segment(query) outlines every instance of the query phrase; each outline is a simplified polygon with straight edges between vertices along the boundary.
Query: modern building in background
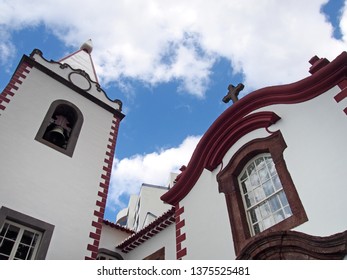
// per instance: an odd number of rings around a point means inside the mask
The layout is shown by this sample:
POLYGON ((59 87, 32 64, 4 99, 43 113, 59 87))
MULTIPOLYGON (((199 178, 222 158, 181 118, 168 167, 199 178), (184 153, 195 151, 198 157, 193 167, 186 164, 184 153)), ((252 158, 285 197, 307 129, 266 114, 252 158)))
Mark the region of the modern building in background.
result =
POLYGON ((169 190, 165 187, 147 184, 143 183, 141 187, 139 195, 133 194, 130 198, 129 202, 128 207, 120 211, 117 216, 116 223, 136 232, 144 228, 155 220, 165 212, 171 208, 170 205, 164 203, 160 198, 160 197, 169 190))
POLYGON ((120 260, 167 259, 347 259, 347 238, 345 160, 347 156, 347 53, 344 52, 331 62, 323 58, 313 57, 310 62, 309 76, 292 84, 267 87, 253 92, 239 100, 237 96, 243 85, 229 86, 230 92, 222 101, 232 100, 233 104, 220 115, 202 137, 186 167, 182 167, 179 175, 172 178, 168 188, 143 184, 140 193, 131 197, 128 207, 119 213, 115 222, 104 220, 104 212, 119 124, 123 117, 120 100, 109 100, 98 83, 91 58, 92 44, 88 41, 75 53, 58 62, 47 61, 37 49, 29 57, 24 56, 11 80, 0 96, 0 259, 116 259, 120 260))

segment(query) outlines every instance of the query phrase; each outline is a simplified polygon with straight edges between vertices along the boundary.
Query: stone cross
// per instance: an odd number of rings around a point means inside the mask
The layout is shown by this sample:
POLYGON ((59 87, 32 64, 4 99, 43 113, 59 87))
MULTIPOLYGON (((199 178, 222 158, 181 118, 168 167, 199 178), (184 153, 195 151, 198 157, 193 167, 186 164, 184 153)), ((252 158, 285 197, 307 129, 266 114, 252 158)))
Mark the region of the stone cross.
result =
POLYGON ((236 87, 231 84, 228 87, 228 91, 227 95, 223 97, 222 101, 225 103, 228 103, 231 99, 233 102, 234 103, 238 101, 238 96, 241 90, 242 91, 244 89, 244 85, 241 83, 239 83, 236 87))

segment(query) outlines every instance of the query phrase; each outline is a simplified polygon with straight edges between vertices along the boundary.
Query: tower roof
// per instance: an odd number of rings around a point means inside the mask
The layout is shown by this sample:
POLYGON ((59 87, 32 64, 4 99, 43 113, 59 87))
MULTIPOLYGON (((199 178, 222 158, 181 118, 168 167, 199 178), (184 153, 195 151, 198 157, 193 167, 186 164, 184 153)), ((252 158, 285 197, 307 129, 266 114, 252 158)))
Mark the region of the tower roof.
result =
POLYGON ((90 38, 89 40, 82 44, 79 50, 63 58, 58 62, 63 63, 69 64, 72 68, 76 69, 80 69, 86 72, 89 76, 91 80, 97 82, 98 84, 98 78, 96 74, 94 64, 91 55, 91 53, 93 49, 92 41, 90 38))

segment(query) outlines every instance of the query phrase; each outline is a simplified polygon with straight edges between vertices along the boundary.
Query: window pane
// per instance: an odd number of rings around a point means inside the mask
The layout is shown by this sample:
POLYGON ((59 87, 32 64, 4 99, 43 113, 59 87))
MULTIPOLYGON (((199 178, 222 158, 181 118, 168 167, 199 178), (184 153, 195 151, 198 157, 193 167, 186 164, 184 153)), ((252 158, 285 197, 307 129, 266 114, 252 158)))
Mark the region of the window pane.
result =
POLYGON ((9 258, 10 257, 6 255, 6 256, 1 254, 0 252, 0 260, 8 260, 9 258))
POLYGON ((34 249, 34 247, 31 247, 27 256, 27 259, 30 260, 31 260, 33 255, 34 249))
POLYGON ((270 227, 275 224, 272 216, 269 217, 263 220, 263 222, 264 230, 270 227))
POLYGON ((277 173, 275 166, 271 158, 267 158, 266 161, 268 168, 270 172, 271 176, 276 175, 277 173))
POLYGON ((256 159, 255 162, 258 169, 262 168, 265 164, 264 159, 263 157, 260 157, 256 159))
POLYGON ((10 239, 12 240, 16 240, 17 237, 20 229, 18 229, 20 228, 13 225, 9 225, 9 226, 6 233, 5 237, 10 239))
POLYGON ((15 255, 15 259, 19 259, 23 260, 27 259, 27 255, 29 251, 30 247, 26 245, 22 244, 19 244, 17 250, 16 254, 15 255))
POLYGON ((263 168, 258 171, 259 173, 260 181, 263 182, 267 181, 270 178, 268 173, 267 168, 263 168))
POLYGON ((23 234, 21 239, 21 243, 28 245, 32 245, 31 244, 34 238, 34 233, 32 232, 28 232, 30 231, 25 230, 23 234))
POLYGON ((243 193, 246 194, 247 192, 247 190, 246 183, 244 182, 241 183, 243 193))
POLYGON ((282 189, 283 188, 279 178, 277 174, 276 176, 275 176, 272 178, 274 183, 275 189, 278 190, 282 189))
POLYGON ((258 202, 262 201, 266 196, 265 195, 264 191, 262 187, 259 187, 254 190, 255 201, 258 202))
POLYGON ((274 196, 270 198, 269 201, 269 202, 272 212, 276 212, 277 210, 281 208, 281 205, 277 196, 274 196))
POLYGON ((251 175, 254 171, 255 173, 255 164, 253 162, 248 166, 247 170, 249 175, 251 175))
POLYGON ((259 226, 259 224, 255 224, 254 226, 253 224, 254 233, 256 234, 261 232, 261 230, 259 226))
POLYGON ((283 206, 283 207, 289 204, 288 203, 288 202, 285 194, 283 190, 281 191, 280 191, 278 195, 280 199, 283 206))
POLYGON ((241 177, 240 180, 243 181, 247 178, 247 172, 245 171, 241 177))
POLYGON ((259 206, 260 212, 261 212, 261 216, 264 218, 269 217, 267 216, 271 215, 271 211, 269 207, 267 202, 259 206))
POLYGON ((248 192, 252 191, 253 189, 252 185, 251 184, 250 179, 248 179, 244 181, 247 191, 248 192))
POLYGON ((5 234, 9 226, 9 224, 5 223, 2 228, 1 232, 0 233, 0 237, 5 236, 5 234))
POLYGON ((245 199, 247 208, 251 207, 252 206, 251 202, 249 198, 249 195, 245 195, 245 199))
POLYGON ((15 242, 13 240, 3 239, 2 243, 0 245, 0 254, 3 254, 8 256, 10 255, 15 242))
POLYGON ((271 180, 269 180, 263 184, 263 187, 266 197, 268 197, 273 193, 274 193, 273 185, 271 180))
POLYGON ((256 223, 258 221, 256 213, 254 209, 252 209, 250 210, 250 214, 252 222, 252 223, 256 223))
POLYGON ((262 220, 261 211, 260 213, 260 209, 261 208, 257 207, 253 210, 255 210, 255 213, 258 221, 261 221, 262 220))
POLYGON ((284 209, 285 217, 287 218, 291 216, 292 216, 292 212, 289 206, 286 206, 284 209))
POLYGON ((281 210, 277 212, 276 212, 274 216, 276 223, 278 223, 285 219, 285 218, 284 214, 282 210, 281 210))
POLYGON ((259 177, 256 171, 254 171, 251 175, 250 173, 250 177, 251 185, 254 187, 260 186, 258 185, 260 184, 259 177))

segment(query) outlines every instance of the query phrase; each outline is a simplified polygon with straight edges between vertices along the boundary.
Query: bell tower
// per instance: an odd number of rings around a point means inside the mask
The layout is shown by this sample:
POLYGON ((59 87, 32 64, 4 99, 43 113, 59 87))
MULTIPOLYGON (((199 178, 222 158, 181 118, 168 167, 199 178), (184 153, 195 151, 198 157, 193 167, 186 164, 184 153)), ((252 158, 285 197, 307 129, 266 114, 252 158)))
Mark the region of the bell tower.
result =
POLYGON ((29 57, 24 55, 7 86, 0 95, 0 239, 6 240, 0 245, 0 259, 93 259, 97 257, 99 243, 119 125, 124 116, 121 101, 117 99, 111 100, 99 85, 91 54, 93 49, 91 39, 82 45, 80 49, 59 61, 46 60, 40 50, 34 50, 29 57))

